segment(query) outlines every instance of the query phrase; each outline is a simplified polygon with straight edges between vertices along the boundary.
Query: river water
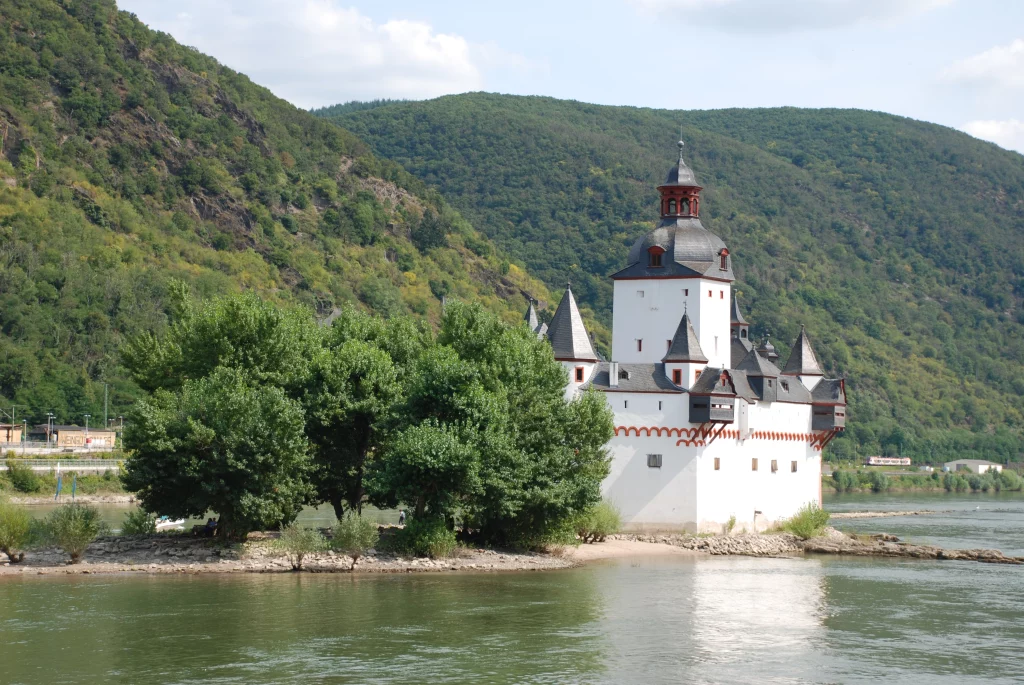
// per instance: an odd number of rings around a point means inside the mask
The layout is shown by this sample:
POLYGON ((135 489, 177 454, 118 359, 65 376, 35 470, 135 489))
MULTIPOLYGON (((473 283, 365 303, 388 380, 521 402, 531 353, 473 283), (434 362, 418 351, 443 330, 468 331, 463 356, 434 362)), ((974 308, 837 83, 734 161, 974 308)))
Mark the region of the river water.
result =
MULTIPOLYGON (((483 683, 487 682, 700 683, 1021 683, 1024 675, 1024 572, 1020 568, 962 562, 828 558, 766 559, 718 558, 620 559, 569 571, 462 575, 315 575, 133 576, 0 579, 0 683, 483 683)), ((891 531, 906 525, 914 541, 972 540, 978 535, 999 537, 1004 528, 1019 537, 1024 497, 912 496, 828 498, 826 506, 833 509, 952 509, 938 526, 921 517, 843 521, 842 528, 891 531)))

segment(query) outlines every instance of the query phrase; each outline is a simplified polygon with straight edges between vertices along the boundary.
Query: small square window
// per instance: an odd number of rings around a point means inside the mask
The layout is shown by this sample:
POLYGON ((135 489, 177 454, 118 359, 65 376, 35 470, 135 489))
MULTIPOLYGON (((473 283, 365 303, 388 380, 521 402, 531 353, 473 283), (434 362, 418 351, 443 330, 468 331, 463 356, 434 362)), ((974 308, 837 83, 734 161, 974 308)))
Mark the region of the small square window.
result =
POLYGON ((645 292, 642 290, 638 290, 637 293, 637 297, 642 299, 645 295, 645 292))
POLYGON ((678 386, 681 386, 682 382, 682 369, 672 369, 672 383, 678 386))
POLYGON ((662 468, 662 454, 647 454, 647 463, 648 467, 653 468, 662 468))
POLYGON ((796 473, 798 470, 798 462, 796 461, 792 461, 791 464, 791 472, 796 473))
POLYGON ((778 464, 777 460, 772 460, 771 463, 771 472, 775 474, 778 470, 778 464))
POLYGON ((688 296, 689 292, 688 289, 684 289, 684 296, 688 296))
POLYGON ((752 471, 757 471, 758 469, 758 459, 753 457, 751 461, 752 465, 752 471))
POLYGON ((575 379, 577 383, 582 383, 584 380, 584 367, 580 366, 575 368, 575 379))
POLYGON ((720 471, 720 458, 715 456, 714 461, 714 470, 718 471, 719 469, 720 471))
POLYGON ((637 342, 637 350, 638 352, 642 352, 643 346, 642 348, 643 343, 642 339, 638 339, 637 342))

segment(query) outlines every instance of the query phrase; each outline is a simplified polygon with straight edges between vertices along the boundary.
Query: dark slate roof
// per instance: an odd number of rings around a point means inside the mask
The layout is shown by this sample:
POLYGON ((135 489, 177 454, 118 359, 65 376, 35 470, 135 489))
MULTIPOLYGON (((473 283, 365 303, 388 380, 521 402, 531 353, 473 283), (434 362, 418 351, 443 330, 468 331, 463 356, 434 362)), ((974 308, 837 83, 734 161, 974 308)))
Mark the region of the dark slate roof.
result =
POLYGON ((565 360, 598 361, 598 357, 595 352, 588 333, 585 326, 571 290, 568 286, 547 330, 547 336, 551 344, 556 359, 565 360))
POLYGON ((798 376, 802 375, 811 376, 824 375, 803 326, 788 359, 782 374, 798 376))
POLYGON ((780 357, 779 356, 775 348, 770 341, 767 334, 760 348, 758 348, 758 353, 765 358, 772 362, 780 357))
POLYGON ((738 305, 738 295, 734 295, 732 303, 730 321, 734 324, 749 325, 743 316, 738 305))
POLYGON ((694 173, 686 163, 683 158, 683 151, 685 144, 681 139, 677 144, 679 149, 679 154, 677 162, 670 170, 663 185, 670 186, 682 186, 689 187, 698 186, 694 173))
POLYGON ((795 403, 812 404, 812 394, 803 384, 798 378, 789 377, 778 379, 777 397, 777 401, 795 403))
POLYGON ((700 362, 705 363, 709 361, 703 353, 689 317, 684 313, 671 342, 670 348, 662 361, 667 362, 700 362))
POLYGON ((727 247, 719 237, 705 228, 697 217, 665 217, 655 229, 635 242, 628 255, 626 268, 612 275, 612 278, 640 278, 673 276, 708 277, 731 281, 735 280, 732 268, 732 257, 727 257, 727 270, 720 270, 720 252, 727 247), (649 267, 648 249, 657 245, 666 251, 662 267, 649 267))
POLYGON ((602 362, 598 366, 591 379, 584 387, 592 387, 600 391, 643 392, 663 392, 682 393, 682 389, 672 383, 665 375, 665 363, 645 364, 618 364, 619 378, 617 387, 609 386, 609 373, 610 363, 602 362))
POLYGON ((689 390, 690 394, 705 395, 723 395, 740 397, 752 402, 758 399, 756 394, 751 388, 744 372, 733 369, 724 369, 727 376, 726 381, 722 383, 723 368, 706 367, 689 390))
POLYGON ((811 393, 814 403, 846 405, 845 384, 842 379, 828 379, 822 378, 815 386, 811 393))
POLYGON ((747 338, 731 337, 730 365, 734 368, 738 367, 742 361, 753 348, 752 343, 747 338))
POLYGON ((771 361, 761 356, 756 350, 751 349, 739 364, 735 365, 737 370, 745 371, 749 376, 776 377, 782 374, 780 371, 771 361))

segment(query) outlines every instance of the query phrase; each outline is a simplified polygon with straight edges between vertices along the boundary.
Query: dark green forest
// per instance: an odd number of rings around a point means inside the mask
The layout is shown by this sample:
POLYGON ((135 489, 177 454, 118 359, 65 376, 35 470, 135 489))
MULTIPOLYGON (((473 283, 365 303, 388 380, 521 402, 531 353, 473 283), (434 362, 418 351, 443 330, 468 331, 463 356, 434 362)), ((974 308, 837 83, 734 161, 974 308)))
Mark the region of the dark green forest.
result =
POLYGON ((525 268, 556 290, 569 279, 606 352, 612 288, 607 276, 622 267, 629 247, 656 220, 656 189, 674 158, 681 123, 687 158, 705 189, 702 217, 706 227, 724 237, 735 259, 739 292, 757 338, 769 333, 784 354, 804 323, 828 372, 849 378, 850 413, 847 433, 828 448, 832 456, 902 452, 922 461, 971 456, 1018 462, 1024 449, 1020 397, 1024 390, 1024 157, 944 127, 869 111, 783 109, 678 111, 602 106, 538 97, 468 94, 421 102, 352 107, 330 117, 434 188, 525 268))
POLYGON ((110 384, 110 417, 123 413, 140 392, 120 363, 118 351, 124 340, 140 332, 164 330, 176 290, 186 287, 202 298, 249 289, 279 303, 303 304, 324 319, 349 303, 384 315, 411 313, 437 323, 442 296, 476 301, 512 322, 525 308, 524 292, 546 298, 544 286, 510 263, 435 191, 393 162, 378 158, 353 134, 290 105, 240 74, 146 26, 108 0, 0 0, 0 407, 32 422, 43 422, 48 411, 56 412, 58 422, 81 423, 83 412, 102 417, 104 384, 110 384))

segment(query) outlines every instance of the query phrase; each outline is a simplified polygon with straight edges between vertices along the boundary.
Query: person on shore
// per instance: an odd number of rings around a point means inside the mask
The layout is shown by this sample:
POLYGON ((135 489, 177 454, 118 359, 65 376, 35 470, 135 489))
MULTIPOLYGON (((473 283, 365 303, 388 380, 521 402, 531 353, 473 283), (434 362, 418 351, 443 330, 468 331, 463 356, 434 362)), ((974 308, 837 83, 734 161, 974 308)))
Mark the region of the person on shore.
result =
POLYGON ((400 510, 399 517, 399 524, 400 526, 404 526, 406 521, 406 514, 405 510, 400 510))
POLYGON ((207 537, 212 537, 215 535, 217 527, 217 521, 212 518, 208 518, 205 527, 205 533, 207 537))

